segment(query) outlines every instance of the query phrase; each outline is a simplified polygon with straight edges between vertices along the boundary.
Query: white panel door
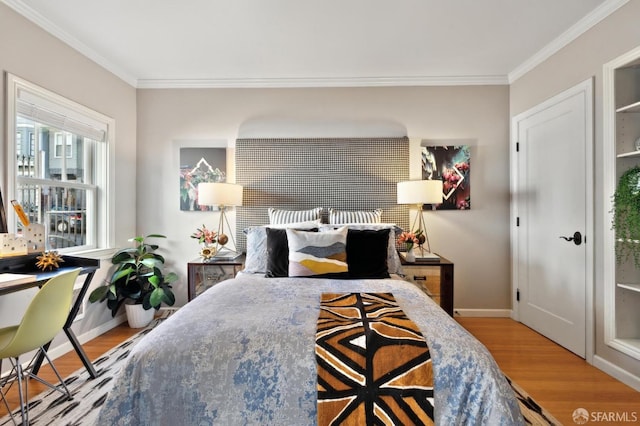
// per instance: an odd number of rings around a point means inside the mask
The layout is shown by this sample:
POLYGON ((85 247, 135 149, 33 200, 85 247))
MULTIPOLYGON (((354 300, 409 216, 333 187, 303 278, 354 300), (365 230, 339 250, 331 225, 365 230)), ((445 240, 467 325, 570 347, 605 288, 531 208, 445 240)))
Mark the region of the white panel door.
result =
POLYGON ((584 358, 586 349, 587 305, 592 278, 590 257, 592 201, 592 89, 590 80, 514 118, 518 148, 515 154, 515 186, 516 240, 515 278, 519 296, 517 308, 520 321, 584 358))

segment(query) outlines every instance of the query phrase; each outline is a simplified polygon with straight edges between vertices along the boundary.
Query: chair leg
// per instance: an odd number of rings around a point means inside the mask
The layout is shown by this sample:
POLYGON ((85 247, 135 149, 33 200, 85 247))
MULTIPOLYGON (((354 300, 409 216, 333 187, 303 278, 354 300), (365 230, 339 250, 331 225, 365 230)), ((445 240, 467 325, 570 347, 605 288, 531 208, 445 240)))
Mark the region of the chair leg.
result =
MULTIPOLYGON (((22 420, 22 426, 29 426, 28 411, 28 393, 23 395, 23 370, 18 358, 15 358, 17 379, 18 383, 19 400, 22 420)), ((28 392, 28 389, 25 390, 28 392)), ((26 388, 26 382, 25 385, 26 388)))
POLYGON ((17 425, 9 406, 5 398, 5 393, 2 388, 5 384, 9 383, 9 388, 13 382, 12 377, 15 373, 15 381, 17 381, 21 415, 22 419, 22 426, 29 426, 28 387, 29 379, 32 378, 45 385, 63 394, 69 399, 73 398, 72 394, 45 350, 41 347, 40 350, 46 359, 61 385, 55 385, 33 374, 31 370, 35 359, 37 358, 38 353, 25 369, 19 362, 18 358, 10 359, 12 366, 11 372, 5 377, 4 381, 0 382, 0 395, 9 414, 14 424, 17 425))
POLYGON ((11 409, 6 398, 12 386, 16 381, 17 376, 17 372, 16 363, 13 362, 13 359, 9 359, 11 365, 11 369, 9 373, 0 381, 0 396, 7 411, 14 425, 18 425, 11 409), (4 390, 6 386, 6 391, 4 390))
POLYGON ((17 423, 14 417, 11 409, 7 401, 6 396, 7 395, 3 390, 4 384, 7 384, 5 383, 1 383, 0 386, 0 396, 2 399, 5 408, 14 425, 18 426, 17 425, 17 423))
POLYGON ((60 386, 56 386, 41 379, 38 376, 31 374, 30 375, 46 385, 53 388, 66 395, 69 400, 73 398, 69 390, 54 364, 51 360, 44 348, 40 348, 40 350, 46 359, 50 366, 54 372, 57 378, 60 383, 60 386), (59 388, 61 386, 64 390, 64 391, 59 388))

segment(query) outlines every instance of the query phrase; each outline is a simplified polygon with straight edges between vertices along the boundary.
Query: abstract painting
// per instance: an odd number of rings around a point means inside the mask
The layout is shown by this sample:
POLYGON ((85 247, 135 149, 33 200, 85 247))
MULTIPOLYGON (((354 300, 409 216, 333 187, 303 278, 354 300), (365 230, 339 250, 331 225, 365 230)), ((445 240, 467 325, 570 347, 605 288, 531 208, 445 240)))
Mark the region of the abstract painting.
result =
POLYGON ((211 211, 213 208, 209 206, 200 206, 198 203, 197 187, 200 182, 224 182, 226 179, 226 148, 180 148, 180 210, 189 211, 211 211))
POLYGON ((422 173, 422 179, 435 179, 443 181, 443 202, 435 207, 438 210, 467 210, 471 208, 470 187, 470 150, 468 145, 457 145, 453 146, 421 146, 422 173))

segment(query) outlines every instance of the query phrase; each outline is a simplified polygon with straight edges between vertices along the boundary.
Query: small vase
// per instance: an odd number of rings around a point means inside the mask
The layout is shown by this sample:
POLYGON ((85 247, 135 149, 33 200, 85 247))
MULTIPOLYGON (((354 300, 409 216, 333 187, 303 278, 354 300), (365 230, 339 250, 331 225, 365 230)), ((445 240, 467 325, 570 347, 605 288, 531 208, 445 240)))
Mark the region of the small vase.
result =
POLYGON ((415 259, 415 254, 413 250, 413 248, 409 248, 406 253, 405 260, 408 262, 415 262, 416 258, 415 259))

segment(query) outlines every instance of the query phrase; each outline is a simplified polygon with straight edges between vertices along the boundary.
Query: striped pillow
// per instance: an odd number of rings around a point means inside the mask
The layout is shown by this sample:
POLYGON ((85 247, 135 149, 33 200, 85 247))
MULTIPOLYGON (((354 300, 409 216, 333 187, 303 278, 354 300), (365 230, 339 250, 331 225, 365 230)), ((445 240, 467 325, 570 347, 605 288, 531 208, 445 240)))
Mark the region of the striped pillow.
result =
POLYGON ((268 212, 270 224, 285 224, 317 220, 321 219, 322 208, 318 207, 310 210, 283 210, 269 207, 268 212))
POLYGON ((361 223, 381 223, 381 217, 382 211, 381 209, 377 209, 369 211, 362 210, 358 211, 347 211, 330 208, 329 211, 329 224, 338 224, 361 223))
POLYGON ((345 226, 337 230, 320 233, 305 232, 287 229, 287 234, 289 253, 289 277, 315 277, 319 276, 330 277, 346 276, 348 272, 346 245, 348 230, 345 226))

